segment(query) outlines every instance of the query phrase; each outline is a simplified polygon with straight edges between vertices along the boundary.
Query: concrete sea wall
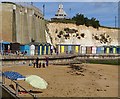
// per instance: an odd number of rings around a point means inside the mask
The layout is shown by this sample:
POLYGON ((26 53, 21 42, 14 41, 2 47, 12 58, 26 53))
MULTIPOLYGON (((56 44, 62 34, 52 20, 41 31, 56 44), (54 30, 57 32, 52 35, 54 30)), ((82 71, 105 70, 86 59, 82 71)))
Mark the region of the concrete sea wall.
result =
POLYGON ((6 3, 1 3, 0 6, 2 6, 2 9, 0 11, 1 14, 0 15, 2 18, 2 30, 0 30, 3 33, 0 33, 2 36, 2 38, 0 38, 4 41, 14 42, 18 42, 24 44, 31 42, 31 40, 35 40, 37 42, 46 42, 45 31, 45 23, 44 18, 41 11, 36 8, 35 7, 31 5, 32 6, 23 6, 18 4, 12 3, 8 3, 4 2, 6 3))

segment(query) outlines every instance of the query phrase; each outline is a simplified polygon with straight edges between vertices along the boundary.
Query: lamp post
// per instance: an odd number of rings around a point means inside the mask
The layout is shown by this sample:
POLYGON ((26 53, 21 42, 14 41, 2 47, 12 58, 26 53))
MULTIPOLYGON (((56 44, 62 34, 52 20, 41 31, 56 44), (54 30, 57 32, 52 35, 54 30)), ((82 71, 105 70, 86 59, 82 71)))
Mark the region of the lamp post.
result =
POLYGON ((45 15, 45 4, 43 4, 43 18, 45 15))
POLYGON ((3 40, 1 40, 1 45, 0 50, 2 56, 2 44, 3 40))
POLYGON ((117 17, 115 15, 115 29, 116 27, 116 19, 117 17))
POLYGON ((69 9, 70 13, 70 20, 72 18, 71 15, 71 8, 69 9))

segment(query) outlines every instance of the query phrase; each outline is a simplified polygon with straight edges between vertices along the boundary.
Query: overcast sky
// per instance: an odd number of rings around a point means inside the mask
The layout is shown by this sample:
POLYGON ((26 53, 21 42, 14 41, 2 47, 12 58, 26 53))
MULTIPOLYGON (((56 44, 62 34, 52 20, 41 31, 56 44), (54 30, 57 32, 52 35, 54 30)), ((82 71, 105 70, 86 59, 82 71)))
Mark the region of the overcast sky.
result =
POLYGON ((114 27, 115 25, 115 15, 116 17, 116 21, 118 25, 117 18, 118 20, 118 3, 116 2, 34 2, 33 5, 39 8, 43 11, 43 6, 45 3, 45 19, 49 19, 54 17, 55 14, 58 9, 58 5, 61 3, 63 4, 64 8, 63 8, 66 13, 67 13, 67 17, 70 18, 77 14, 78 13, 84 14, 86 17, 90 18, 94 17, 99 20, 101 25, 107 26, 111 26, 114 27), (71 7, 71 11, 70 9, 71 7))

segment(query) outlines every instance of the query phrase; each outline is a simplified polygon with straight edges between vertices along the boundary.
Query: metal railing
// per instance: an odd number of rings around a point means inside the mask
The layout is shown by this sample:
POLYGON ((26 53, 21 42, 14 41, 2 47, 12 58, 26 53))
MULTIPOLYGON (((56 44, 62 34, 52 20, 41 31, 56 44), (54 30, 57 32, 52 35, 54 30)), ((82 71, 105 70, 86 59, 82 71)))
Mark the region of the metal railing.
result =
MULTIPOLYGON (((37 99, 36 95, 34 95, 28 91, 18 83, 16 81, 9 79, 10 80, 15 84, 16 88, 14 91, 16 91, 14 93, 18 98, 19 96, 19 87, 25 91, 26 92, 34 98, 32 99, 37 99)), ((6 78, 2 72, 2 85, 6 86, 5 85, 5 78, 6 78)), ((10 90, 9 89, 9 91, 10 91, 10 90)))

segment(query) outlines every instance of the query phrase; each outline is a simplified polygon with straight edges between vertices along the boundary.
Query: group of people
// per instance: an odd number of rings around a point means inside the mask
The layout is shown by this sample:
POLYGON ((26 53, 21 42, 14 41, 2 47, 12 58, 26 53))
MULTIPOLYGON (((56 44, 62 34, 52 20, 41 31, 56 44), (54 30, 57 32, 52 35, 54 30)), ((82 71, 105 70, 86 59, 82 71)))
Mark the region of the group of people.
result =
POLYGON ((34 59, 33 66, 35 68, 41 68, 41 67, 45 68, 47 66, 48 68, 48 64, 49 58, 47 57, 45 57, 45 63, 43 62, 39 62, 39 58, 37 57, 35 61, 34 59))

